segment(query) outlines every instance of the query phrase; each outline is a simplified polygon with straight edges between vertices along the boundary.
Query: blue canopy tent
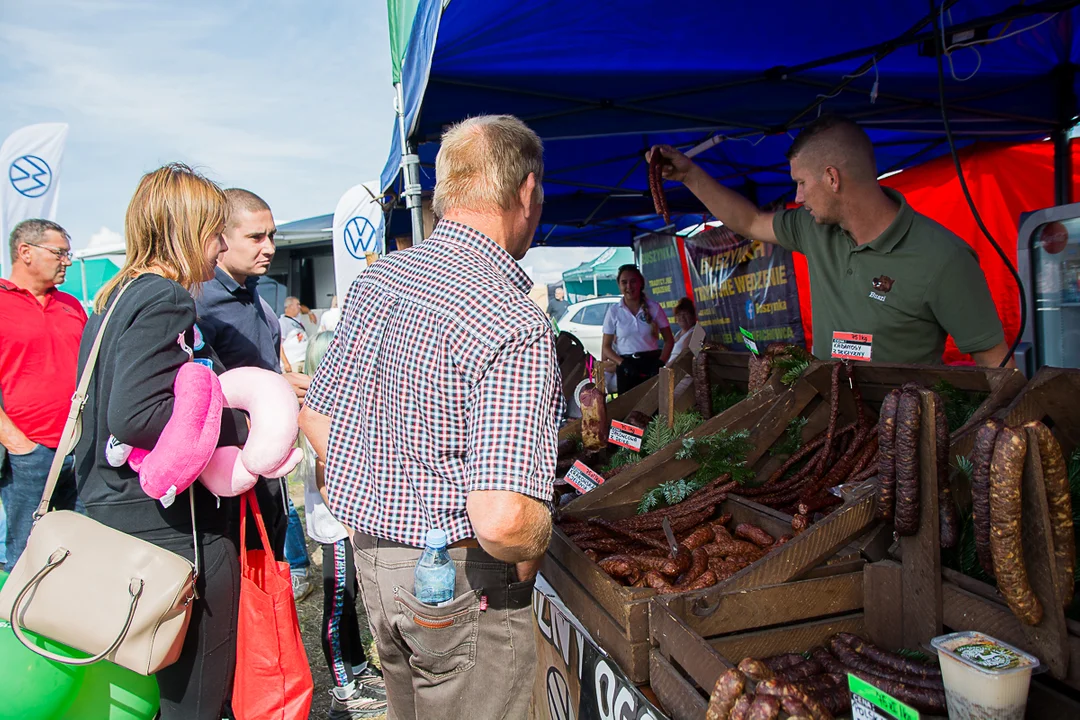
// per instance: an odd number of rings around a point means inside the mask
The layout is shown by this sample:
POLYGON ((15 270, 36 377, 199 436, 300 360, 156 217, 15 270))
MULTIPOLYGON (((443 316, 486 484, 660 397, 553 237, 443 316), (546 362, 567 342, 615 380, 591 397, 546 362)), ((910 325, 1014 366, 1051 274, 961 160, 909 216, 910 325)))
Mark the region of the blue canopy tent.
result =
MULTIPOLYGON (((430 189, 439 136, 446 125, 473 114, 508 113, 521 117, 545 139, 545 224, 537 231, 537 244, 628 244, 635 234, 660 227, 649 198, 643 152, 655 142, 686 148, 715 143, 696 157, 710 173, 762 205, 788 196, 792 189, 784 156, 792 135, 824 111, 844 114, 862 123, 874 140, 881 172, 901 169, 948 152, 940 116, 936 49, 944 36, 946 104, 958 146, 977 140, 1020 140, 1054 135, 1062 144, 1078 113, 1076 64, 1080 56, 1075 30, 1080 14, 1076 0, 1018 3, 1014 0, 934 0, 896 0, 886 3, 834 0, 819 7, 780 1, 762 5, 685 0, 677 5, 647 0, 528 0, 513 3, 484 0, 419 0, 402 70, 403 118, 409 141, 418 154, 420 185, 430 189)), ((668 184, 669 202, 677 227, 699 221, 703 207, 680 186, 668 184)), ((395 125, 391 152, 381 177, 385 189, 397 185, 402 158, 401 125, 395 125)))

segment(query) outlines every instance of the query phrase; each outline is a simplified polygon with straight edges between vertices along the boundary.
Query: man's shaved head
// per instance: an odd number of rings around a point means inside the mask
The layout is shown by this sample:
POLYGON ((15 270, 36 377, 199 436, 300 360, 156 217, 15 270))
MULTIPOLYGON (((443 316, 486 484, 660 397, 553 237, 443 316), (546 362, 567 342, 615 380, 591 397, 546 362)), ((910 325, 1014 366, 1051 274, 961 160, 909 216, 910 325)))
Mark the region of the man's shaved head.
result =
POLYGON ((230 216, 239 214, 243 212, 253 212, 270 211, 269 205, 259 196, 247 190, 236 188, 230 188, 224 191, 228 202, 230 216))
POLYGON ((786 154, 789 161, 797 157, 801 165, 812 172, 821 173, 827 166, 835 167, 850 180, 859 183, 877 180, 876 163, 872 143, 863 129, 848 119, 834 115, 823 115, 800 132, 786 154))

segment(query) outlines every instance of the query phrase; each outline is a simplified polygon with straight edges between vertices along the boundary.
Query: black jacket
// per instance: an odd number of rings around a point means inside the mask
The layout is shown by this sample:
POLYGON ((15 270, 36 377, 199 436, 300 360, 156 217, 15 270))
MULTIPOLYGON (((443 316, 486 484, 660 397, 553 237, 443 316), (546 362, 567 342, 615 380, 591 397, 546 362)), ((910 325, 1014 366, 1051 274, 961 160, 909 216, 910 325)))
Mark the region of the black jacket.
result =
MULTIPOLYGON (((220 374, 224 369, 195 329, 196 309, 192 297, 180 284, 150 273, 137 277, 123 295, 106 328, 84 408, 82 435, 75 452, 79 494, 92 518, 127 533, 190 534, 190 510, 186 492, 180 494, 169 509, 143 492, 137 474, 126 465, 114 469, 105 459, 105 446, 110 435, 136 448, 153 449, 172 413, 174 403, 173 386, 178 369, 190 359, 188 348, 220 374)), ((221 503, 197 481, 195 487, 197 529, 201 533, 226 534, 229 529, 230 503, 221 503)), ((246 417, 241 411, 224 408, 219 446, 244 444, 247 434, 246 417)), ((89 318, 82 337, 79 356, 80 375, 103 318, 96 313, 89 318)))

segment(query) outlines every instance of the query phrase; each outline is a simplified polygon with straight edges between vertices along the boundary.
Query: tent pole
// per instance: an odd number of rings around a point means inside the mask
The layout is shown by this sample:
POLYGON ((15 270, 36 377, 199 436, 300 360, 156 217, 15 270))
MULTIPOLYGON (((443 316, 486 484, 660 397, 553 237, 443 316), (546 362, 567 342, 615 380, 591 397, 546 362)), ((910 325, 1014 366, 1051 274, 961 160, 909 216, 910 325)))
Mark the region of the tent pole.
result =
POLYGON ((424 238, 424 229, 422 199, 422 191, 420 183, 419 158, 408 139, 409 132, 405 125, 405 110, 402 83, 395 83, 396 96, 395 109, 397 114, 402 146, 402 169, 404 180, 404 194, 406 201, 406 205, 410 212, 412 223, 412 240, 414 245, 419 244, 424 238))
POLYGON ((1071 204, 1073 195, 1072 178, 1073 172, 1070 133, 1075 121, 1072 114, 1076 101, 1074 87, 1076 67, 1070 63, 1058 67, 1056 72, 1059 89, 1058 97, 1059 107, 1058 129, 1053 133, 1055 184, 1055 205, 1071 204))
POLYGON ((80 258, 80 269, 82 285, 82 294, 84 307, 89 305, 87 293, 87 279, 85 265, 85 259, 80 258))

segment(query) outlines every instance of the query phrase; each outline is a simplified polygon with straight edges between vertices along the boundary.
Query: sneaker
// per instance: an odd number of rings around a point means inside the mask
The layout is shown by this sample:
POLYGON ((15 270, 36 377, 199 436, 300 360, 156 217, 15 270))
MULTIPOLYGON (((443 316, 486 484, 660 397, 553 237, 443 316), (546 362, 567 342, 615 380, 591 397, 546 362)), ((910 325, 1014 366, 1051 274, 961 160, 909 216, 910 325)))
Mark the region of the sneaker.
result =
POLYGON ((362 689, 359 685, 350 698, 341 701, 333 691, 329 689, 332 699, 331 709, 329 715, 329 720, 355 720, 378 717, 386 714, 388 706, 386 699, 378 700, 367 697, 362 693, 362 689))
POLYGON ((306 574, 300 575, 295 574, 291 575, 294 600, 297 604, 313 592, 314 588, 306 574))
POLYGON ((365 668, 354 676, 359 692, 368 697, 378 700, 385 701, 387 696, 385 682, 380 672, 369 664, 365 668))

